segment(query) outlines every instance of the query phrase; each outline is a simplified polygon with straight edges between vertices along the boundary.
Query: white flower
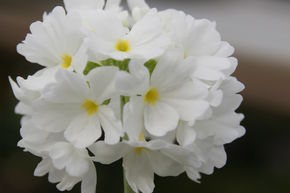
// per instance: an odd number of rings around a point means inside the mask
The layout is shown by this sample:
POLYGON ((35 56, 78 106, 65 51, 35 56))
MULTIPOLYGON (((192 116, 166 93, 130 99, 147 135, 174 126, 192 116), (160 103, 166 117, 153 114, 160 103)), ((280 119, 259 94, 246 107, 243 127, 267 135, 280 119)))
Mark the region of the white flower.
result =
POLYGON ((102 136, 102 127, 105 133, 105 141, 110 144, 117 143, 122 135, 122 130, 120 121, 115 118, 114 113, 104 102, 112 97, 114 94, 115 77, 117 73, 118 69, 114 67, 101 67, 91 71, 85 79, 79 74, 63 70, 58 71, 56 74, 56 82, 47 86, 44 90, 43 97, 45 99, 37 103, 36 102, 33 117, 33 121, 42 129, 44 129, 50 132, 56 132, 65 131, 64 135, 66 139, 74 144, 75 146, 80 148, 87 147, 102 136))
POLYGON ((18 146, 22 147, 26 151, 43 158, 44 159, 40 162, 35 170, 35 176, 42 176, 49 172, 49 182, 54 183, 60 182, 57 186, 58 189, 62 191, 67 190, 71 190, 76 183, 82 181, 82 193, 95 193, 96 179, 96 173, 94 165, 86 149, 80 149, 76 148, 71 144, 66 142, 63 136, 63 133, 50 133, 39 128, 32 122, 31 118, 26 117, 22 123, 21 136, 24 138, 19 141, 18 146))
POLYGON ((147 142, 145 138, 144 133, 141 128, 141 122, 136 123, 133 116, 135 112, 127 107, 124 111, 125 111, 128 117, 124 118, 125 127, 129 140, 123 141, 115 145, 109 145, 101 141, 96 143, 89 148, 95 155, 94 160, 104 164, 109 164, 123 157, 123 166, 125 171, 125 175, 128 182, 133 191, 138 192, 139 190, 144 193, 152 193, 154 189, 154 173, 160 176, 177 176, 183 172, 185 166, 192 167, 199 167, 200 163, 196 156, 188 150, 179 146, 158 139, 147 142))
POLYGON ((226 79, 235 69, 237 65, 236 59, 231 57, 227 58, 232 55, 234 51, 233 47, 226 42, 221 41, 220 35, 217 31, 215 22, 211 22, 205 19, 195 19, 189 15, 185 15, 183 12, 174 10, 167 10, 165 11, 159 12, 160 17, 162 18, 164 31, 170 34, 172 41, 172 46, 181 49, 184 53, 184 57, 194 57, 195 60, 194 65, 196 66, 196 70, 194 72, 193 77, 206 81, 217 81, 220 79, 226 79))
POLYGON ((241 92, 244 88, 243 84, 242 84, 234 78, 232 77, 222 83, 219 89, 223 90, 223 98, 222 103, 218 106, 212 108, 212 116, 207 119, 203 120, 196 121, 195 126, 194 124, 193 128, 196 132, 197 138, 204 139, 208 137, 213 137, 214 144, 219 145, 223 145, 227 143, 230 143, 237 138, 242 137, 245 133, 245 129, 240 124, 244 116, 235 112, 235 111, 240 105, 242 101, 242 96, 235 93, 241 92))
POLYGON ((128 105, 144 118, 139 121, 144 121, 145 129, 151 134, 157 136, 163 136, 168 132, 176 129, 179 120, 194 122, 197 119, 201 118, 203 114, 207 111, 209 104, 205 99, 207 96, 207 89, 203 85, 198 82, 194 82, 189 78, 192 71, 190 59, 183 60, 183 58, 179 53, 173 52, 169 52, 159 60, 151 76, 150 75, 146 67, 141 63, 131 62, 129 65, 130 74, 124 73, 120 74, 117 83, 117 87, 124 94, 131 96, 130 101, 127 105, 128 105))
POLYGON ((22 139, 18 142, 18 146, 24 148, 25 151, 28 151, 37 156, 40 156, 44 154, 50 150, 51 146, 55 144, 56 142, 64 140, 62 134, 56 133, 50 133, 41 129, 40 129, 35 125, 31 119, 32 118, 25 116, 22 120, 20 132, 22 139))
POLYGON ((127 0, 128 4, 129 7, 131 11, 132 17, 134 21, 135 22, 139 21, 143 16, 147 14, 150 9, 150 8, 147 3, 143 0, 127 0))
POLYGON ((123 10, 121 6, 120 7, 121 0, 107 0, 105 4, 105 0, 64 0, 64 4, 66 9, 68 12, 73 11, 77 11, 80 15, 82 19, 82 23, 85 28, 90 30, 93 28, 92 27, 89 22, 90 21, 90 17, 94 17, 94 12, 105 9, 109 14, 114 15, 120 19, 124 26, 128 26, 129 22, 129 16, 128 12, 123 10))
POLYGON ((199 177, 199 173, 212 174, 214 167, 220 168, 224 166, 226 162, 226 154, 223 145, 229 143, 245 134, 245 129, 239 125, 244 116, 235 112, 235 111, 242 101, 242 97, 237 93, 243 90, 244 86, 234 78, 230 78, 222 83, 219 89, 223 90, 224 96, 222 102, 219 106, 212 108, 212 113, 210 117, 203 120, 198 120, 192 127, 185 122, 182 122, 177 129, 177 140, 180 145, 185 146, 189 149, 201 160, 203 160, 201 166, 197 168, 193 167, 185 167, 186 172, 191 179, 196 181, 199 177))
POLYGON ((32 105, 35 101, 41 97, 41 93, 43 89, 46 85, 55 81, 54 76, 55 73, 54 70, 46 69, 44 69, 37 72, 33 75, 32 76, 28 76, 27 79, 21 78, 23 77, 18 77, 16 78, 17 82, 13 81, 11 77, 9 77, 9 81, 12 89, 15 96, 19 101, 15 109, 15 112, 22 115, 29 116, 32 114, 32 105))
MULTIPOLYGON (((96 171, 93 162, 88 160, 84 162, 88 168, 84 174, 76 176, 73 176, 68 173, 67 173, 65 169, 58 169, 54 166, 53 161, 50 157, 43 157, 42 161, 38 164, 34 172, 35 177, 36 176, 43 176, 47 174, 48 172, 48 178, 49 182, 54 183, 58 183, 57 188, 61 191, 70 191, 77 183, 81 182, 81 192, 84 193, 95 193, 96 187, 96 180, 97 182, 96 171)), ((70 157, 69 159, 73 161, 69 164, 74 164, 75 162, 75 157, 70 157)), ((79 165, 73 166, 74 165, 71 166, 77 168, 78 166, 79 165)))
POLYGON ((121 6, 121 0, 64 0, 65 10, 62 6, 54 8, 52 12, 43 16, 43 22, 39 21, 32 24, 25 40, 17 46, 17 51, 30 62, 40 64, 43 68, 26 79, 19 77, 14 81, 8 77, 15 96, 19 101, 14 111, 22 115, 20 132, 22 139, 18 142, 18 146, 42 159, 35 170, 36 177, 48 174, 48 182, 55 183, 60 191, 71 190, 77 183, 81 183, 81 193, 96 193, 96 169, 93 161, 108 165, 122 158, 125 178, 134 192, 152 193, 154 189, 154 175, 165 176, 176 176, 184 172, 192 180, 198 182, 202 174, 212 174, 215 168, 220 168, 225 165, 227 158, 224 145, 244 135, 245 129, 240 125, 243 115, 235 112, 243 98, 238 94, 245 87, 232 76, 238 64, 237 59, 232 56, 234 49, 229 43, 222 41, 214 22, 204 19, 196 19, 180 11, 168 10, 158 12, 156 8, 151 9, 144 0, 127 0, 130 13, 121 6))
POLYGON ((85 10, 83 11, 94 10, 103 9, 103 8, 105 4, 105 0, 64 0, 64 3, 66 10, 70 11, 73 10, 85 10))
POLYGON ((130 31, 128 28, 124 27, 120 21, 116 16, 103 11, 96 12, 90 19, 90 25, 92 29, 88 31, 88 37, 86 40, 89 46, 90 52, 101 58, 105 59, 109 57, 118 60, 123 60, 129 58, 140 58, 149 59, 157 57, 164 53, 165 50, 170 43, 169 38, 162 33, 161 24, 161 20, 157 15, 156 10, 152 10, 138 22, 134 25, 130 31))
POLYGON ((74 12, 69 12, 67 15, 62 7, 56 7, 48 16, 44 16, 44 22, 35 22, 30 26, 31 34, 28 34, 26 38, 22 43, 17 46, 17 51, 24 56, 28 61, 39 64, 45 67, 51 68, 55 71, 61 67, 65 69, 76 70, 73 66, 82 64, 74 64, 80 61, 75 61, 75 57, 82 45, 84 36, 81 31, 81 20, 79 15, 74 12))
POLYGON ((188 145, 188 149, 192 151, 193 154, 197 156, 200 161, 201 159, 201 165, 197 167, 192 165, 193 166, 185 166, 184 168, 188 177, 192 180, 197 182, 200 177, 200 173, 203 173, 209 175, 213 173, 215 167, 217 168, 221 168, 226 164, 227 156, 223 145, 215 145, 210 137, 209 138, 201 140, 197 139, 194 143, 189 146, 188 145))

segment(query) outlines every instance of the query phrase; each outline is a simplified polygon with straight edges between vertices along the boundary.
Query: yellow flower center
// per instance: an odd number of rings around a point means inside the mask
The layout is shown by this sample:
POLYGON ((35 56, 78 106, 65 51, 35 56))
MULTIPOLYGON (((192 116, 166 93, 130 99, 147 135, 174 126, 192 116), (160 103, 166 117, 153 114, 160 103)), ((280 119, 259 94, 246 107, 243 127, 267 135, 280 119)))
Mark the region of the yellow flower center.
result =
POLYGON ((61 67, 65 69, 67 69, 71 66, 72 60, 72 56, 68 54, 63 54, 61 58, 62 60, 62 62, 61 67))
POLYGON ((184 51, 184 59, 188 58, 187 57, 187 53, 188 52, 184 51))
POLYGON ((117 50, 121 52, 129 52, 131 48, 130 46, 130 42, 127 40, 125 40, 119 39, 115 46, 116 50, 117 50))
POLYGON ((139 135, 139 141, 144 141, 145 139, 144 132, 142 130, 139 135))
POLYGON ((155 105, 157 101, 160 97, 160 96, 157 89, 156 88, 152 88, 145 94, 144 99, 144 101, 149 104, 151 105, 155 105))
MULTIPOLYGON (((134 147, 134 151, 137 155, 141 155, 142 151, 147 149, 143 147, 136 147, 135 149, 134 147)), ((144 133, 142 130, 139 135, 139 141, 145 141, 145 138, 144 133)))
POLYGON ((97 103, 91 100, 85 100, 82 105, 82 106, 86 111, 89 117, 90 116, 91 116, 98 112, 99 106, 97 103))
POLYGON ((142 151, 146 149, 142 147, 136 147, 135 149, 134 147, 134 151, 137 155, 141 155, 142 151))

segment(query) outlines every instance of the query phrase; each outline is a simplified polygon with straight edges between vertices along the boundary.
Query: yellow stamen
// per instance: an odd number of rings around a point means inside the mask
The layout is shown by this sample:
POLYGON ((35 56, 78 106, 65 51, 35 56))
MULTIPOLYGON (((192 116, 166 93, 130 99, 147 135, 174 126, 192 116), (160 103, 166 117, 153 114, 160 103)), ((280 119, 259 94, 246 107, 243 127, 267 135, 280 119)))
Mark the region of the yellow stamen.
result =
POLYGON ((146 149, 142 147, 136 147, 135 149, 134 147, 134 151, 137 155, 141 155, 142 151, 146 149))
POLYGON ((85 100, 82 105, 82 107, 86 110, 88 115, 90 116, 93 115, 98 112, 99 106, 97 103, 91 100, 85 100))
POLYGON ((72 58, 72 56, 68 54, 63 54, 61 58, 62 60, 62 65, 61 63, 62 68, 67 69, 71 66, 72 58))
POLYGON ((131 50, 130 43, 128 40, 125 40, 119 39, 115 46, 116 50, 120 51, 121 52, 129 52, 131 50))
POLYGON ((144 99, 144 101, 149 104, 151 105, 155 105, 158 100, 160 97, 157 89, 156 88, 152 88, 145 94, 144 99))
POLYGON ((188 58, 187 57, 187 53, 188 52, 184 51, 184 59, 188 58))
POLYGON ((139 135, 139 141, 145 141, 145 139, 144 132, 142 130, 139 135))

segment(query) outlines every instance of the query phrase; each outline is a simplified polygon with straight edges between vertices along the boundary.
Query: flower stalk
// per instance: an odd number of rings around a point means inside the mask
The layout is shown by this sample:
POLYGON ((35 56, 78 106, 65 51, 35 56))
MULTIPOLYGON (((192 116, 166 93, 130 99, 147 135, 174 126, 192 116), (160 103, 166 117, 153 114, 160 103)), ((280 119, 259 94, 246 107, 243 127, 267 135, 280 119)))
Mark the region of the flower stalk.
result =
MULTIPOLYGON (((125 173, 125 169, 123 169, 123 181, 124 189, 124 193, 135 193, 130 187, 127 180, 126 179, 125 173)), ((122 96, 120 98, 120 107, 121 113, 120 111, 121 116, 121 120, 123 120, 123 111, 125 104, 129 101, 128 97, 122 96)), ((125 134, 124 139, 128 138, 125 134)))
POLYGON ((123 169, 123 177, 124 189, 124 193, 135 193, 130 187, 127 180, 126 179, 125 173, 125 169, 123 169))

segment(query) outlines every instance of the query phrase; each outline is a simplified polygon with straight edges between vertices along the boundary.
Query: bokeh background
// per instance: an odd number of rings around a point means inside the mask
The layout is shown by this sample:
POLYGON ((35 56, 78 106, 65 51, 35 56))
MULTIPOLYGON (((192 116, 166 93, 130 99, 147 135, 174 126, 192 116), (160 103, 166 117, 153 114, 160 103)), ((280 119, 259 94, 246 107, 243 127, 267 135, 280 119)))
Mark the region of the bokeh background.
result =
MULTIPOLYGON (((244 102, 238 111, 245 114, 245 119, 242 123, 247 129, 246 135, 226 147, 228 155, 228 164, 223 168, 215 171, 213 175, 207 176, 203 175, 201 184, 192 183, 184 174, 177 178, 162 178, 156 177, 156 193, 170 192, 191 193, 290 193, 290 187, 290 1, 285 0, 153 0, 148 0, 149 4, 160 9, 173 8, 182 10, 196 18, 206 18, 217 21, 217 28, 221 32, 223 39, 229 41, 236 49, 235 55, 239 60, 239 66, 235 74, 247 87, 243 92, 244 102)), ((33 21, 40 20, 44 11, 51 11, 54 6, 63 4, 61 0, 0 0, 0 108, 0 193, 49 193, 58 192, 53 184, 49 184, 46 177, 40 178, 32 176, 34 169, 40 159, 22 151, 16 144, 20 138, 19 131, 19 116, 14 114, 15 99, 8 83, 8 77, 26 76, 35 72, 40 66, 26 62, 24 58, 16 53, 16 45, 24 39, 29 30, 29 26, 33 21)), ((122 193, 122 177, 121 162, 115 164, 110 166, 97 165, 98 175, 97 193, 122 193)), ((71 192, 80 192, 78 186, 71 192)))

